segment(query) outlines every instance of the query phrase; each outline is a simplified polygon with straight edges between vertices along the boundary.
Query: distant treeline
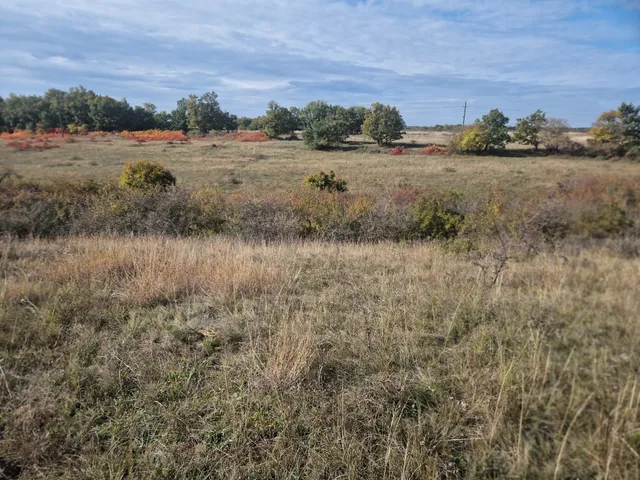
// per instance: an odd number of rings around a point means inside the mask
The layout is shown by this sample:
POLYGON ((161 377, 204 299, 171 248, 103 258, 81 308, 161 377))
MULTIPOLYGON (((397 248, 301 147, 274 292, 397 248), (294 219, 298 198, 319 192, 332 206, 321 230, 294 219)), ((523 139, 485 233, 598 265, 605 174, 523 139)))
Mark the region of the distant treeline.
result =
POLYGON ((72 133, 82 133, 92 131, 112 131, 160 129, 189 131, 234 130, 239 126, 237 117, 221 109, 214 91, 201 96, 191 95, 178 101, 175 109, 170 112, 158 111, 153 103, 145 103, 141 106, 131 106, 125 98, 118 100, 106 95, 99 95, 81 86, 71 88, 68 92, 56 89, 49 89, 43 96, 10 94, 6 99, 0 98, 0 128, 11 131, 17 129, 35 132, 63 129, 72 133))
POLYGON ((348 133, 359 133, 364 119, 365 107, 358 106, 346 108, 321 101, 310 102, 305 108, 286 108, 270 101, 266 115, 254 118, 237 116, 221 109, 216 92, 209 92, 199 96, 192 94, 178 101, 175 109, 169 112, 159 111, 153 103, 145 103, 141 106, 131 106, 125 98, 118 100, 106 95, 99 95, 81 86, 72 88, 67 92, 51 88, 43 96, 10 94, 7 98, 0 97, 0 131, 24 130, 34 132, 43 132, 61 129, 70 133, 84 133, 94 131, 135 131, 155 129, 179 131, 194 133, 207 133, 213 131, 230 131, 239 129, 262 130, 269 127, 268 123, 275 115, 277 123, 285 124, 284 131, 303 130, 319 116, 339 118, 347 124, 348 133))
POLYGON ((435 132, 444 131, 450 131, 455 132, 463 130, 463 124, 446 124, 442 125, 438 124, 433 126, 408 126, 407 129, 409 131, 437 131, 435 132))

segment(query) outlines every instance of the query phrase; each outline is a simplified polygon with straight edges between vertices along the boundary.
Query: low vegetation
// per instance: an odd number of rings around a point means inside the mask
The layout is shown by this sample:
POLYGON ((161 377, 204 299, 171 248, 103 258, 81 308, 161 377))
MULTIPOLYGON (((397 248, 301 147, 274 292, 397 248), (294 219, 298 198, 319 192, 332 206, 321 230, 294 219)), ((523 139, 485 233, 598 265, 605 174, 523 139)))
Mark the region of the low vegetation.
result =
POLYGON ((435 244, 340 245, 325 243, 249 244, 220 239, 126 238, 2 241, 2 270, 0 340, 2 358, 0 455, 3 467, 26 478, 52 477, 123 478, 285 478, 293 476, 367 478, 487 478, 524 477, 636 478, 640 473, 638 370, 638 295, 628 295, 637 288, 639 258, 627 259, 607 248, 564 250, 531 257, 509 252, 507 256, 467 257, 445 252, 435 244))

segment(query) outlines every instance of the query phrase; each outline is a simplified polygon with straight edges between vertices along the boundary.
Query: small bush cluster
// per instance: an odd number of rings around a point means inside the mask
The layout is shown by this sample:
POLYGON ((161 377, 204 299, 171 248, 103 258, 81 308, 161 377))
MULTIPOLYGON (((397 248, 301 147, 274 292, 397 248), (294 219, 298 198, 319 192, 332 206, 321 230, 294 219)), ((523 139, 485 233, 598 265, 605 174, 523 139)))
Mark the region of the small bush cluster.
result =
POLYGON ((347 189, 347 185, 346 181, 340 179, 336 179, 334 171, 330 171, 328 175, 322 171, 317 174, 312 174, 305 178, 304 184, 313 189, 330 191, 331 192, 345 192, 347 189))
POLYGON ((430 145, 421 150, 421 153, 425 155, 445 155, 449 154, 449 150, 445 147, 441 147, 437 145, 430 145))
POLYGON ((157 188, 166 188, 175 185, 176 180, 172 173, 157 162, 143 161, 138 161, 134 163, 130 162, 126 163, 119 180, 120 185, 126 188, 138 190, 145 190, 157 188))
POLYGON ((395 156, 408 155, 408 152, 405 152, 403 147, 401 146, 395 146, 389 153, 389 155, 395 156))

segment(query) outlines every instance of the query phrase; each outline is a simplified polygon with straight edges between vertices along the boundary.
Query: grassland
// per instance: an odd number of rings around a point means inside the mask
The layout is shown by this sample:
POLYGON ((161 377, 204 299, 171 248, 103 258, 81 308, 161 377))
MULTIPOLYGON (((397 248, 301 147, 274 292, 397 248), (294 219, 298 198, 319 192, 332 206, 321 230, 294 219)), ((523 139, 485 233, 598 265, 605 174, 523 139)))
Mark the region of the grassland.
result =
POLYGON ((152 142, 141 144, 116 137, 81 139, 52 150, 15 152, 4 147, 0 140, 0 162, 30 180, 73 179, 83 178, 116 179, 126 160, 153 160, 161 162, 177 176, 179 185, 195 187, 216 184, 229 192, 253 192, 259 190, 289 190, 311 172, 333 170, 348 182, 350 190, 359 193, 378 193, 406 186, 459 188, 465 191, 486 189, 495 186, 521 195, 552 186, 559 182, 606 175, 627 178, 640 172, 638 165, 622 162, 554 156, 536 156, 516 145, 510 147, 504 156, 421 156, 419 150, 429 143, 448 144, 449 133, 416 133, 410 132, 401 142, 409 154, 395 157, 388 155, 390 148, 380 148, 355 136, 339 151, 311 151, 300 141, 241 143, 218 138, 181 143, 152 142))
MULTIPOLYGON (((339 151, 312 152, 296 141, 244 144, 216 138, 180 144, 131 142, 115 137, 82 139, 53 150, 13 152, 0 145, 0 161, 30 181, 45 182, 75 178, 115 179, 126 160, 147 159, 163 162, 188 190, 216 183, 230 199, 235 193, 292 192, 309 172, 334 169, 354 193, 339 200, 360 208, 358 193, 374 199, 400 188, 458 188, 470 195, 497 187, 501 202, 467 206, 465 240, 481 238, 482 248, 459 249, 451 242, 241 241, 227 233, 204 236, 106 235, 50 234, 48 238, 0 236, 0 477, 27 479, 55 478, 280 479, 567 478, 640 479, 640 248, 638 224, 638 164, 544 155, 515 148, 503 156, 469 157, 419 155, 425 143, 447 143, 442 134, 412 134, 403 140, 409 155, 395 156, 356 137, 339 151), (547 236, 567 211, 575 232, 548 242, 526 230, 530 215, 517 203, 524 198, 537 199, 535 215, 547 236), (559 181, 578 183, 550 201, 546 196, 559 181)), ((59 211, 70 222, 75 189, 39 190, 32 183, 2 183, 1 210, 36 224, 59 211)), ((85 211, 103 207, 111 216, 91 216, 95 224, 135 210, 161 215, 147 204, 166 202, 163 220, 181 217, 177 206, 198 197, 176 191, 155 196, 125 195, 112 188, 85 211)), ((251 210, 236 204, 248 230, 261 219, 289 221, 280 210, 251 210)), ((306 197, 303 214, 339 204, 330 194, 306 197)), ((378 209, 369 218, 372 228, 382 225, 392 210, 378 209)), ((346 214, 339 225, 351 225, 346 214)))
POLYGON ((0 267, 3 276, 1 325, 3 430, 0 446, 4 458, 19 459, 25 478, 362 478, 639 478, 640 398, 638 379, 640 340, 638 282, 640 263, 601 249, 512 260, 494 284, 473 263, 428 244, 409 246, 386 244, 364 246, 312 243, 263 246, 220 240, 150 238, 3 242, 0 267))

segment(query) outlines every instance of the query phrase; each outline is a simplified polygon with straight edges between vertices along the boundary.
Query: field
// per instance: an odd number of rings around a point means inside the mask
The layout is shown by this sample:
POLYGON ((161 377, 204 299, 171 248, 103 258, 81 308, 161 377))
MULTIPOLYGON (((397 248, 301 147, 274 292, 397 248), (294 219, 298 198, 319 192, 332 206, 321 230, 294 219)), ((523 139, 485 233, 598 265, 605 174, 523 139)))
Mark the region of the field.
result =
POLYGON ((15 152, 0 143, 0 161, 23 178, 0 182, 3 234, 0 249, 0 478, 74 478, 269 479, 640 478, 640 231, 640 165, 628 162, 543 155, 516 147, 499 156, 426 156, 419 150, 429 143, 447 144, 444 134, 410 133, 400 142, 409 155, 389 156, 389 151, 355 137, 339 151, 310 151, 299 141, 244 143, 216 137, 182 143, 154 142, 140 143, 115 136, 78 139, 49 150, 15 152), (470 200, 461 207, 463 227, 440 226, 447 238, 377 236, 377 242, 363 240, 363 225, 386 232, 389 212, 406 212, 406 223, 424 234, 424 217, 415 225, 414 206, 375 207, 377 199, 411 194, 413 189, 428 192, 458 189, 470 200), (126 160, 158 160, 173 172, 186 192, 127 197, 113 186, 106 197, 60 186, 55 182, 85 179, 116 180, 126 160), (228 224, 243 221, 243 230, 198 230, 196 235, 168 234, 157 225, 177 222, 203 187, 214 184, 223 192, 198 215, 208 215, 212 204, 228 224), (348 182, 349 193, 304 197, 303 177, 320 170, 333 170, 348 182), (250 236, 246 232, 263 221, 306 222, 306 237, 250 236), (291 212, 276 202, 254 212, 239 197, 296 194, 291 212), (14 226, 43 222, 45 207, 64 218, 65 232, 50 227, 41 237, 14 226), (149 217, 126 217, 137 209, 155 215, 147 235, 123 235, 122 217, 137 225, 149 217), (98 196, 76 218, 72 195, 98 196), (326 230, 356 227, 360 236, 346 242, 326 230), (100 229, 107 221, 119 226, 116 235, 100 229), (169 205, 161 214, 147 203, 169 205))
MULTIPOLYGON (((389 148, 381 148, 356 136, 339 151, 311 151, 300 141, 243 143, 217 138, 181 143, 154 142, 138 143, 115 136, 82 138, 52 150, 15 152, 0 144, 0 161, 27 179, 41 180, 83 178, 116 179, 126 161, 139 160, 160 161, 176 175, 179 185, 195 187, 216 184, 229 192, 254 192, 258 190, 288 190, 301 183, 304 177, 319 170, 334 170, 338 176, 347 180, 351 191, 362 193, 377 193, 407 186, 459 188, 465 190, 481 190, 495 186, 521 193, 552 186, 559 182, 602 175, 626 177, 639 174, 640 167, 627 163, 554 156, 531 156, 529 152, 516 145, 510 146, 506 156, 469 157, 465 156, 426 156, 419 153, 425 145, 433 143, 447 145, 450 134, 444 133, 409 133, 399 144, 404 144, 409 155, 388 156, 389 148)), ((575 133, 576 137, 582 139, 583 134, 575 133)))

